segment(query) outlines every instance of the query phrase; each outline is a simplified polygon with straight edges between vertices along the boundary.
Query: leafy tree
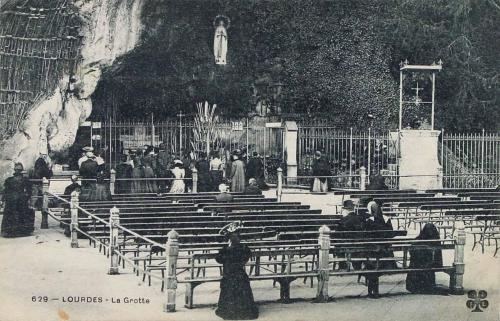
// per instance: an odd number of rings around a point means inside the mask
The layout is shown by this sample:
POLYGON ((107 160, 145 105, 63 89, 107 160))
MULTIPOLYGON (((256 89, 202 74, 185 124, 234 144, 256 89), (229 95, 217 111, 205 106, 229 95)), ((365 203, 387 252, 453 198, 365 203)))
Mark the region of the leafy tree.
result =
MULTIPOLYGON (((438 76, 436 117, 438 126, 453 130, 495 129, 499 120, 499 16, 494 0, 440 0, 429 2, 414 0, 337 0, 227 1, 176 1, 153 0, 146 2, 142 19, 145 26, 141 44, 108 70, 94 97, 97 106, 115 106, 116 114, 129 118, 153 112, 157 118, 174 116, 179 110, 193 114, 196 102, 205 101, 217 104, 223 116, 232 117, 253 112, 258 101, 264 102, 284 113, 304 113, 312 117, 328 118, 340 126, 367 127, 367 114, 376 116, 375 126, 383 130, 397 127, 398 105, 399 61, 407 59, 412 63, 426 64, 440 59, 444 60, 444 69, 438 76), (228 62, 226 66, 215 65, 213 54, 213 20, 218 13, 230 17, 228 62)), ((96 108, 103 114, 107 110, 96 108)))

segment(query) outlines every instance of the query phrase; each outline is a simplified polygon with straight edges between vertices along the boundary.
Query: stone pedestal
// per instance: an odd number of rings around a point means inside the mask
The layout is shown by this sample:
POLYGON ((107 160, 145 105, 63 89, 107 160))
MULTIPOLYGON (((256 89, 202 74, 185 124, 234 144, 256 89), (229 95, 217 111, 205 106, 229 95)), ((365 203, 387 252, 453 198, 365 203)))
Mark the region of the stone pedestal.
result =
MULTIPOLYGON (((284 147, 287 157, 286 161, 287 165, 287 177, 297 177, 297 139, 298 127, 295 121, 285 121, 285 143, 284 147)), ((292 181, 296 181, 295 179, 289 180, 288 178, 287 182, 292 184, 292 181)))
POLYGON ((440 131, 434 130, 401 130, 399 133, 399 146, 400 150, 399 167, 399 176, 400 174, 399 185, 400 189, 425 189, 442 188, 442 178, 441 167, 438 158, 438 138, 440 131))

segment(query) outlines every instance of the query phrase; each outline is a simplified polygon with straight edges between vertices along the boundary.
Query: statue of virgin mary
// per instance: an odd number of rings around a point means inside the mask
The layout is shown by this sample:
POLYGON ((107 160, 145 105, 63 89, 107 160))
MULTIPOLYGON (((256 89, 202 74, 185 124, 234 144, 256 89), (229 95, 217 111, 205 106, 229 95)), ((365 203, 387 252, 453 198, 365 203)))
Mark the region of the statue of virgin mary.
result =
POLYGON ((219 65, 225 65, 226 63, 227 48, 228 44, 227 32, 227 28, 229 28, 230 22, 229 18, 222 15, 218 15, 214 21, 214 26, 216 27, 215 31, 214 40, 214 49, 215 63, 219 65))

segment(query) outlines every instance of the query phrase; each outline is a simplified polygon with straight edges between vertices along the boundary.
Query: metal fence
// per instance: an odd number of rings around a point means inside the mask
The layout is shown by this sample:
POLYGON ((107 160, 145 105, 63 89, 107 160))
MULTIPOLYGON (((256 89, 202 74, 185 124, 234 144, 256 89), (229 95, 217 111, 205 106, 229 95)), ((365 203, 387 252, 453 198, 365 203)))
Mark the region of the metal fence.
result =
POLYGON ((312 124, 299 124, 298 139, 298 157, 299 173, 303 175, 310 175, 312 163, 315 151, 321 151, 322 153, 330 163, 333 175, 352 175, 362 166, 366 167, 368 175, 379 171, 383 174, 396 173, 397 169, 397 159, 398 151, 397 136, 392 137, 389 133, 382 133, 374 132, 370 129, 364 132, 354 132, 352 128, 347 130, 337 128, 328 126, 312 124))
POLYGON ((500 137, 499 133, 485 133, 483 129, 483 133, 443 133, 441 138, 440 151, 440 158, 443 169, 443 186, 450 188, 459 188, 494 187, 500 184, 500 137))
MULTIPOLYGON (((387 178, 388 185, 393 188, 397 188, 399 147, 397 133, 383 132, 374 132, 369 128, 363 132, 338 128, 314 121, 306 123, 298 122, 298 141, 297 149, 298 175, 305 176, 313 175, 311 168, 315 151, 320 150, 330 164, 332 176, 356 175, 362 166, 366 167, 368 177, 377 171, 387 178)), ((443 170, 443 185, 448 188, 477 187, 494 187, 500 183, 500 133, 453 134, 444 132, 441 136, 439 155, 443 170)), ((163 143, 169 152, 179 155, 183 150, 188 151, 192 149, 194 121, 174 119, 160 122, 103 122, 93 130, 94 137, 93 146, 103 150, 105 159, 113 166, 120 160, 120 155, 147 145, 158 146, 163 143)), ((267 178, 271 182, 276 182, 276 169, 281 166, 286 172, 284 147, 284 132, 282 128, 267 128, 264 121, 254 121, 243 118, 242 121, 221 121, 216 125, 217 138, 210 143, 211 149, 218 151, 223 158, 228 156, 229 152, 237 148, 245 149, 249 156, 255 151, 264 157, 267 178)), ((355 184, 346 179, 331 183, 332 187, 351 187, 355 184)))
MULTIPOLYGON (((176 119, 158 122, 137 121, 106 122, 95 123, 91 134, 93 147, 102 151, 105 159, 113 167, 119 162, 122 155, 149 145, 157 147, 164 143, 164 148, 173 155, 179 155, 197 148, 192 143, 194 139, 193 130, 196 126, 192 120, 185 121, 176 119)), ((239 148, 247 151, 247 155, 251 156, 253 152, 257 152, 264 157, 264 164, 269 176, 274 177, 276 169, 283 160, 283 133, 282 128, 266 128, 265 122, 258 123, 245 119, 241 121, 220 121, 216 127, 216 139, 210 142, 211 150, 218 151, 222 158, 228 157, 231 151, 239 148)))

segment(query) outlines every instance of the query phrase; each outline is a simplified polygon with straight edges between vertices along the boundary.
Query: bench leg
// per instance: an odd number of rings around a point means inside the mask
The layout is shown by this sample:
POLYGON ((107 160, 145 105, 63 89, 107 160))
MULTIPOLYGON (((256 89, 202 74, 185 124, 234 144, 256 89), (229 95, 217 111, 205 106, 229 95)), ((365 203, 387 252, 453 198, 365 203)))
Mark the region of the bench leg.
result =
POLYGON ((193 307, 193 301, 194 291, 195 287, 199 285, 201 283, 197 282, 188 282, 187 284, 186 282, 185 301, 185 307, 189 309, 192 309, 193 307))
POLYGON ((290 283, 294 281, 297 278, 280 278, 282 279, 278 279, 274 280, 277 281, 280 285, 280 297, 279 302, 284 303, 290 303, 290 283))
POLYGON ((285 303, 290 303, 290 281, 286 279, 277 279, 279 280, 275 280, 280 284, 280 298, 278 301, 278 302, 285 303))
POLYGON ((164 292, 165 278, 164 280, 165 276, 164 269, 161 269, 162 278, 161 285, 161 291, 164 292))
POLYGON ((369 276, 367 277, 366 277, 368 288, 368 296, 375 298, 378 298, 379 296, 379 277, 377 276, 369 276))

